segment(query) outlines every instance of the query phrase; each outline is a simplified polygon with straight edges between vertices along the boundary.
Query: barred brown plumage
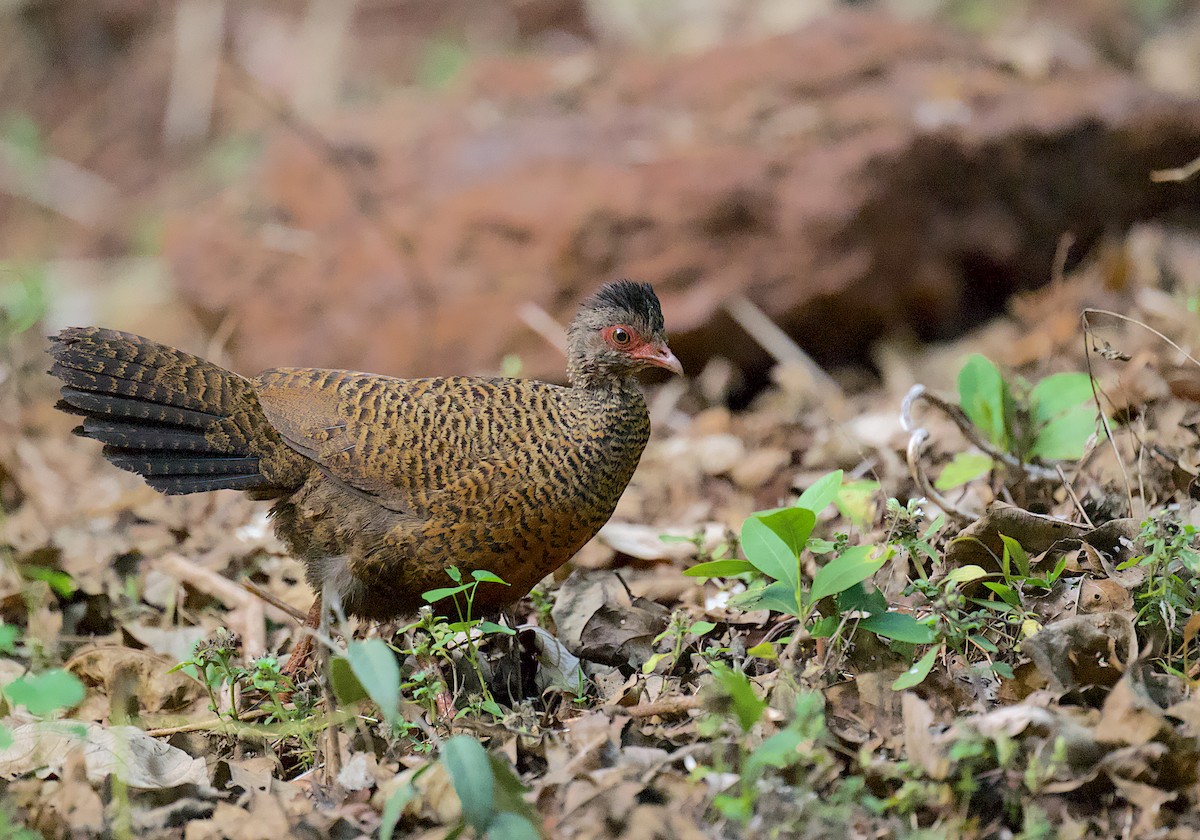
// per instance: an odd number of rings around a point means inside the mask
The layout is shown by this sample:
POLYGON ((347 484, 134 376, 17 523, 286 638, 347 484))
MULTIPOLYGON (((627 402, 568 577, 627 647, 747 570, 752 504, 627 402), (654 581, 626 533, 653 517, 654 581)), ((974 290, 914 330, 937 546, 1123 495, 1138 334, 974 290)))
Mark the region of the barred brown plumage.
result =
POLYGON ((105 457, 167 494, 232 488, 274 501, 275 529, 305 563, 312 587, 338 597, 348 614, 384 620, 415 612, 423 592, 447 584, 446 566, 494 571, 511 585, 481 585, 475 604, 488 609, 512 603, 567 560, 607 522, 632 475, 649 435, 649 414, 633 375, 648 364, 682 372, 667 346, 660 304, 650 285, 617 280, 583 304, 568 330, 568 387, 527 380, 456 377, 407 380, 354 372, 311 369, 275 369, 248 379, 194 356, 134 335, 98 328, 68 328, 53 339, 51 373, 63 380, 60 408, 85 417, 77 433, 103 442, 105 457))

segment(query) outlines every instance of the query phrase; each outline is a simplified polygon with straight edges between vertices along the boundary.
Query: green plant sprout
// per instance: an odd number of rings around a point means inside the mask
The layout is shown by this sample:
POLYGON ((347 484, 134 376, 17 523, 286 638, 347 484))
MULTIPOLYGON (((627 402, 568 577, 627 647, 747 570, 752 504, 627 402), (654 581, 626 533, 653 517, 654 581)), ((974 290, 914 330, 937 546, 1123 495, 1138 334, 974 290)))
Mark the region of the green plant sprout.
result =
MULTIPOLYGON (((965 362, 958 375, 959 407, 985 440, 1000 451, 1014 456, 1020 464, 1032 461, 1077 460, 1083 456, 1089 440, 1095 432, 1098 416, 1091 379, 1087 374, 1071 372, 1052 374, 1031 385, 1023 379, 1006 380, 993 362, 980 354, 973 354, 965 362)), ((997 467, 997 463, 990 455, 982 453, 960 453, 945 467, 934 484, 939 491, 952 489, 984 475, 997 467)))

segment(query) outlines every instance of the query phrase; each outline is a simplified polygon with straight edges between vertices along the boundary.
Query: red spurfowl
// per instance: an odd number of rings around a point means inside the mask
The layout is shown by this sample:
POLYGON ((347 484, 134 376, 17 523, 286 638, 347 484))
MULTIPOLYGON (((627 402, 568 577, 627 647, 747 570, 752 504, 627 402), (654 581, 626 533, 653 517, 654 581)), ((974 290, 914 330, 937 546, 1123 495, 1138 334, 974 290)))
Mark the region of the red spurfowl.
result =
POLYGON ((336 370, 274 368, 250 380, 200 358, 134 335, 98 328, 68 328, 53 339, 51 372, 64 382, 59 408, 85 417, 76 432, 104 443, 103 455, 116 466, 140 474, 154 488, 169 495, 238 488, 259 499, 272 499, 276 531, 306 565, 309 583, 352 615, 381 620, 415 613, 424 592, 447 585, 446 567, 492 571, 509 583, 481 585, 475 604, 484 609, 512 604, 573 555, 607 521, 633 473, 650 433, 647 407, 632 375, 650 365, 681 373, 681 366, 667 346, 660 304, 649 284, 620 281, 606 285, 581 307, 568 330, 568 388, 531 380, 467 377, 403 379, 336 370))

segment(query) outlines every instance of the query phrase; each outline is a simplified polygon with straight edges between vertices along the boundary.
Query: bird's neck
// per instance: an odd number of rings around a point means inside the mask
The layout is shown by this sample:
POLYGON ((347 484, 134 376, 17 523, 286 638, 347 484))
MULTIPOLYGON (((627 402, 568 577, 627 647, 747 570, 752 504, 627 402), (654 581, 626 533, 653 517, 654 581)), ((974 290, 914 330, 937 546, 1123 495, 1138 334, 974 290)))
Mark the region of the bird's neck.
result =
POLYGON ((631 375, 619 376, 588 371, 572 371, 570 379, 571 388, 583 395, 589 395, 608 400, 614 398, 620 399, 635 395, 640 398, 641 394, 636 378, 631 375))

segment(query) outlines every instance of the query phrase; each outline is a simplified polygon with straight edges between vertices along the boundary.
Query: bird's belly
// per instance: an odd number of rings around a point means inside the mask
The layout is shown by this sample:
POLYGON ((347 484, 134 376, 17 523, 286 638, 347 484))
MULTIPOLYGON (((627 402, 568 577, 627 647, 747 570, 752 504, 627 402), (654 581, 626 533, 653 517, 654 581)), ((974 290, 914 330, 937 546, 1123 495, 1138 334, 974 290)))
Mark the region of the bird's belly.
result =
MULTIPOLYGON (((591 539, 611 514, 617 499, 581 499, 579 495, 541 499, 515 491, 513 497, 484 500, 472 505, 447 504, 423 520, 389 511, 365 499, 318 484, 276 506, 276 530, 306 564, 310 584, 320 593, 328 581, 338 587, 346 613, 379 620, 412 616, 424 604, 423 593, 455 584, 446 569, 457 566, 465 583, 471 581, 471 571, 489 571, 509 584, 481 584, 475 596, 475 611, 492 611, 521 599, 540 580, 557 569, 591 539)), ((439 609, 454 614, 454 605, 448 602, 439 609)))

